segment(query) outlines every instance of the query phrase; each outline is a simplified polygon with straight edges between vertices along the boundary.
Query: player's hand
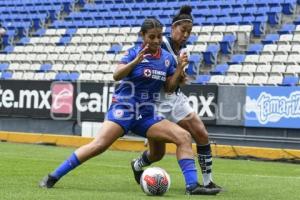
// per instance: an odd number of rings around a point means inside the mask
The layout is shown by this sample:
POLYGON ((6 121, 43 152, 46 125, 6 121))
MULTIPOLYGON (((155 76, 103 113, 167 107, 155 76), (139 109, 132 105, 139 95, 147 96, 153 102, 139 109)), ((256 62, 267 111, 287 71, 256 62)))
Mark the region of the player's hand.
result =
POLYGON ((150 55, 151 54, 147 54, 147 52, 149 48, 149 44, 145 44, 147 45, 139 52, 137 56, 134 60, 135 64, 137 64, 141 62, 144 58, 150 55))
POLYGON ((187 66, 189 62, 188 60, 188 56, 186 52, 182 53, 178 56, 178 68, 179 66, 182 70, 183 69, 187 66))
POLYGON ((181 86, 186 84, 187 83, 189 79, 185 71, 182 71, 180 79, 179 85, 181 85, 181 86))

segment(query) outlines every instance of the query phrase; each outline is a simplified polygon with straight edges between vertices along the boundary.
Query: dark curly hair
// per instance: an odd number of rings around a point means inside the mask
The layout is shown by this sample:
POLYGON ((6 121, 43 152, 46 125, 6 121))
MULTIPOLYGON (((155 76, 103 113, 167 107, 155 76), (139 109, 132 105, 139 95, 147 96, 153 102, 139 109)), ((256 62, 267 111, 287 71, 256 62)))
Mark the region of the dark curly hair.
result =
POLYGON ((188 5, 183 5, 180 9, 179 13, 176 15, 175 16, 172 21, 172 24, 179 23, 183 21, 191 21, 189 22, 193 23, 193 18, 191 14, 192 10, 192 7, 188 5))

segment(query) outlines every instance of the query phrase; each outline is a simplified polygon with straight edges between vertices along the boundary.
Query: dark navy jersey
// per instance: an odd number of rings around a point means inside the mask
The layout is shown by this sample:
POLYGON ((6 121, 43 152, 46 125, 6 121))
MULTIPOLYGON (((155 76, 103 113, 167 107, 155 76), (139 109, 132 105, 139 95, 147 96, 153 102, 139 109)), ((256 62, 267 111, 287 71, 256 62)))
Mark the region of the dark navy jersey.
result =
MULTIPOLYGON (((167 77, 173 75, 176 67, 176 62, 173 57, 170 53, 162 49, 160 49, 157 54, 145 57, 140 63, 136 65, 130 73, 126 77, 122 79, 121 83, 118 88, 115 92, 114 96, 114 100, 118 102, 143 103, 141 102, 152 102, 156 98, 160 91, 167 77)), ((127 64, 134 60, 143 47, 142 46, 138 46, 129 49, 125 54, 121 60, 121 63, 127 64)))
MULTIPOLYGON (((179 52, 186 51, 186 44, 182 44, 180 47, 180 51, 178 52, 175 51, 174 44, 172 38, 169 36, 165 37, 164 35, 163 39, 163 43, 162 43, 161 47, 167 51, 172 55, 176 62, 177 64, 177 56, 181 53, 179 52)), ((178 92, 180 89, 179 85, 174 92, 178 92)))
MULTIPOLYGON (((179 55, 180 52, 175 52, 174 44, 172 38, 169 36, 167 36, 163 38, 163 42, 161 46, 164 49, 170 53, 174 56, 175 56, 175 57, 179 55)), ((186 48, 186 44, 182 44, 180 47, 180 51, 181 50, 186 48)))

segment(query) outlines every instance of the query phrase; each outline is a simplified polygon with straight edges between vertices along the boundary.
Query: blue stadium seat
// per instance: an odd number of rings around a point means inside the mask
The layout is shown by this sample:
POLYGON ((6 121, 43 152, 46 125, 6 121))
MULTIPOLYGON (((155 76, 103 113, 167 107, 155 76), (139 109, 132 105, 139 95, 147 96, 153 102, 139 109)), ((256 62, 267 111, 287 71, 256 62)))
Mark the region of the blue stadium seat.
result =
POLYGON ((263 47, 263 45, 259 43, 260 44, 250 44, 250 45, 247 50, 246 53, 247 54, 258 54, 262 51, 263 47))
POLYGON ((286 0, 282 3, 281 4, 283 9, 283 13, 289 15, 295 13, 296 9, 296 0, 286 0))
POLYGON ((76 34, 77 29, 75 28, 70 28, 66 30, 65 35, 68 36, 74 36, 72 35, 76 34))
POLYGON ((286 76, 285 77, 284 75, 283 80, 281 85, 286 86, 294 86, 298 84, 299 78, 300 77, 289 75, 286 76))
POLYGON ((225 63, 221 64, 218 64, 215 68, 215 69, 211 71, 211 74, 225 74, 227 71, 229 67, 229 65, 225 63))
POLYGON ((0 71, 4 71, 8 69, 9 65, 9 63, 0 63, 0 71))
POLYGON ((216 64, 217 60, 217 56, 220 49, 220 46, 216 44, 212 44, 208 46, 205 52, 203 52, 204 62, 207 64, 216 64))
POLYGON ((65 36, 61 37, 59 43, 58 41, 57 45, 64 45, 68 44, 71 40, 72 37, 68 36, 65 36))
POLYGON ((55 77, 55 80, 61 81, 65 81, 70 80, 69 74, 66 72, 58 72, 55 77))
POLYGON ((24 37, 20 39, 20 41, 16 44, 21 45, 25 45, 29 43, 30 42, 30 38, 28 37, 24 37))
POLYGON ((8 71, 3 71, 1 75, 1 79, 8 80, 6 79, 11 79, 12 77, 12 72, 8 71))
POLYGON ((199 36, 191 34, 187 41, 187 44, 193 44, 197 41, 198 37, 199 36))
POLYGON ((296 25, 294 24, 284 24, 280 30, 277 32, 280 34, 292 34, 294 31, 296 27, 296 25))
POLYGON ((40 67, 39 73, 40 72, 47 72, 51 70, 52 68, 52 64, 48 63, 44 63, 46 64, 42 64, 40 67))
POLYGON ((10 45, 8 46, 6 46, 3 51, 6 53, 10 53, 13 52, 14 48, 14 46, 10 45))
POLYGON ((236 36, 234 35, 233 35, 229 34, 231 35, 226 35, 224 36, 222 41, 220 43, 221 52, 224 54, 232 54, 233 50, 233 47, 236 40, 236 36))
POLYGON ((121 51, 122 47, 121 45, 117 44, 113 44, 109 50, 108 49, 107 53, 117 54, 121 51))
POLYGON ((229 65, 234 64, 239 64, 243 62, 244 62, 246 55, 242 54, 236 54, 234 55, 233 55, 231 59, 228 63, 229 65))
POLYGON ((262 43, 265 44, 272 44, 276 43, 279 39, 280 35, 279 37, 279 34, 270 34, 266 35, 265 39, 262 40, 262 43))
POLYGON ((194 81, 192 81, 192 83, 197 84, 202 84, 202 85, 206 84, 210 81, 210 77, 212 76, 208 75, 198 75, 194 81))
POLYGON ((203 59, 201 54, 191 54, 189 58, 189 62, 188 66, 186 70, 186 73, 189 75, 197 75, 199 72, 199 70, 202 60, 203 59))
POLYGON ((78 79, 80 75, 78 72, 72 72, 69 74, 69 78, 72 82, 73 81, 79 80, 78 79))

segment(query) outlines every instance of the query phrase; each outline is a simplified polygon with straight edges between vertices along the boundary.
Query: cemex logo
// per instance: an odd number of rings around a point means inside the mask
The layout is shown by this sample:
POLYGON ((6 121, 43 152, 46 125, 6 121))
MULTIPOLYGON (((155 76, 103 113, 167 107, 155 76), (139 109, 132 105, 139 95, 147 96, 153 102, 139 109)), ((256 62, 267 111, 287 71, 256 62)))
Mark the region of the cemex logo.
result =
POLYGON ((55 82, 52 84, 51 91, 52 96, 51 113, 54 114, 54 113, 61 114, 67 114, 72 115, 73 109, 73 102, 74 88, 72 84, 70 83, 59 82, 55 82))

